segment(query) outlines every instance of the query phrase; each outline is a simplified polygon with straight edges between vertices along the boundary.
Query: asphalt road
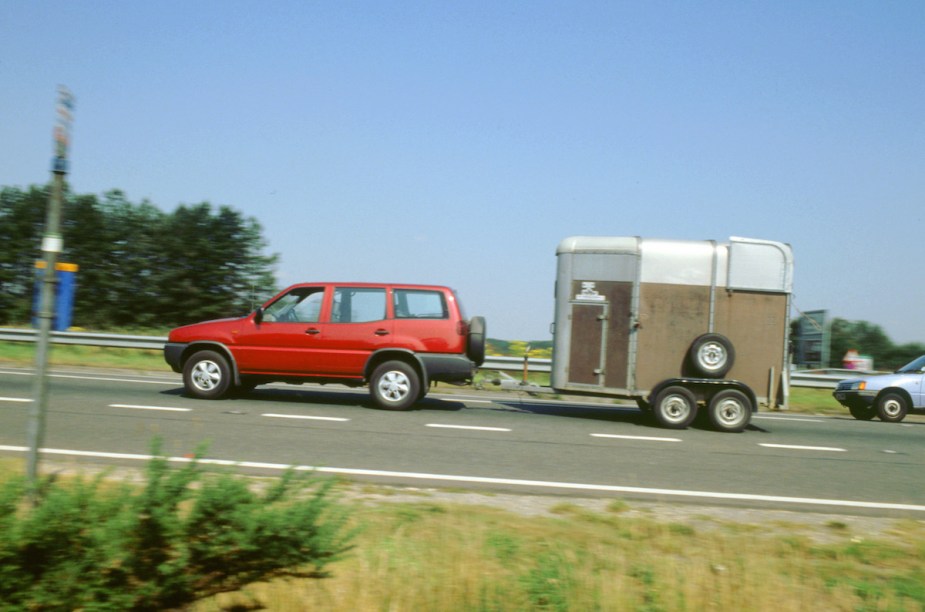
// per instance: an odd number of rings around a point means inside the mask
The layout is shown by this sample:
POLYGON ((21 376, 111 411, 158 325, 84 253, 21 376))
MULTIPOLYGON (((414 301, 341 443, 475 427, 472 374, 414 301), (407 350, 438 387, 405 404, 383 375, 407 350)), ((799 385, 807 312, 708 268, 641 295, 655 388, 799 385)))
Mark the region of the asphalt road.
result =
MULTIPOLYGON (((143 465, 155 435, 163 439, 163 452, 179 461, 191 456, 202 443, 207 442, 206 462, 231 463, 244 472, 273 474, 291 465, 385 483, 582 496, 602 496, 925 518, 925 490, 921 468, 925 465, 925 421, 918 416, 899 424, 759 412, 747 432, 724 435, 699 426, 680 431, 661 429, 634 407, 540 400, 503 393, 431 394, 415 411, 394 413, 372 409, 365 389, 352 390, 336 387, 269 385, 240 398, 208 402, 183 396, 179 375, 54 370, 48 381, 49 400, 42 460, 143 465)), ((36 378, 29 369, 0 368, 0 456, 26 456, 28 417, 36 378)))

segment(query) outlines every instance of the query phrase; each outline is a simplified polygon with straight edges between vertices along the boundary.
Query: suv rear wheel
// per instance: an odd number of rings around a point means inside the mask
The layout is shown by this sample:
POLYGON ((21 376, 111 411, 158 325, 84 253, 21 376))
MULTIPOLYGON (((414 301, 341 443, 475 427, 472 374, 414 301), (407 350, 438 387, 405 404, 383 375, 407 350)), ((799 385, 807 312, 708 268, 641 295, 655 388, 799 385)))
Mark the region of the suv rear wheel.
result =
POLYGON ((409 409, 421 396, 421 385, 419 376, 413 367, 403 361, 388 361, 375 368, 370 383, 370 393, 375 404, 382 409, 397 411, 409 409))

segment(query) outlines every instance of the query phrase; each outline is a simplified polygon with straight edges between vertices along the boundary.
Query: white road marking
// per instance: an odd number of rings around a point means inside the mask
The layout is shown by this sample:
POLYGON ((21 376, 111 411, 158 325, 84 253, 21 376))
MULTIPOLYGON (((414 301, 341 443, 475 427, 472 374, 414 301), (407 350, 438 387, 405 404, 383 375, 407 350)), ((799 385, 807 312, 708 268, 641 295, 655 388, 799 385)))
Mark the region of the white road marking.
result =
POLYGON ((348 418, 315 416, 269 413, 265 413, 260 416, 266 417, 277 418, 300 419, 313 420, 330 421, 345 422, 351 420, 348 418))
POLYGON ((661 437, 639 436, 620 435, 592 433, 591 436, 594 437, 630 440, 665 442, 681 442, 684 440, 677 438, 661 437))
POLYGON ((0 401, 9 402, 29 403, 33 401, 32 399, 23 398, 5 397, 0 397, 0 401))
MULTIPOLYGON (((58 378, 84 380, 88 380, 116 382, 170 385, 175 386, 182 383, 178 381, 158 380, 148 380, 121 378, 94 376, 57 374, 46 374, 50 378, 58 378)), ((25 376, 35 376, 35 372, 0 371, 0 374, 18 375, 25 376)))
POLYGON ((189 412, 193 410, 189 408, 153 406, 145 405, 117 404, 110 404, 109 407, 116 408, 144 410, 164 411, 183 412, 189 412))
POLYGON ((775 420, 786 421, 811 422, 809 423, 823 423, 827 421, 821 419, 817 419, 797 417, 784 417, 772 416, 754 415, 753 419, 775 420))
POLYGON ((819 451, 832 452, 847 452, 847 449, 834 447, 809 446, 789 445, 764 443, 760 443, 759 446, 770 448, 797 450, 819 451))
POLYGON ((494 427, 474 426, 469 426, 445 424, 426 424, 427 427, 438 428, 459 429, 468 430, 487 431, 508 432, 512 431, 511 429, 494 427))
MULTIPOLYGON (((439 474, 327 467, 321 467, 263 462, 239 461, 203 458, 196 461, 200 464, 285 471, 290 469, 322 473, 399 478, 502 485, 581 491, 646 494, 689 498, 765 502, 800 505, 811 505, 863 509, 910 511, 925 513, 925 505, 816 498, 669 489, 547 481, 439 474)), ((147 461, 153 459, 151 455, 86 451, 62 449, 42 448, 41 453, 48 455, 55 455, 147 461)), ((27 453, 29 449, 24 446, 0 445, 0 451, 27 453)), ((165 457, 169 462, 189 464, 195 460, 188 457, 165 457)))

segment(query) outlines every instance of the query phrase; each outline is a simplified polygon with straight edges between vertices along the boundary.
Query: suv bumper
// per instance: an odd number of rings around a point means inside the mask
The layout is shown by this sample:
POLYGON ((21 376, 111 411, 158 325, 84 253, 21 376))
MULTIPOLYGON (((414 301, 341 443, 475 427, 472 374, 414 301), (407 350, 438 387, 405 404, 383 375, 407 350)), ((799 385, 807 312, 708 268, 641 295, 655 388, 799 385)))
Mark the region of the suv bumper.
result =
POLYGON ((178 373, 182 371, 182 367, 181 360, 183 352, 188 345, 187 343, 177 343, 167 342, 164 347, 164 357, 167 364, 171 367, 173 371, 178 373))
POLYGON ((449 354, 420 353, 416 356, 420 359, 426 373, 428 381, 434 381, 454 383, 471 381, 474 377, 477 367, 469 358, 463 355, 449 354))

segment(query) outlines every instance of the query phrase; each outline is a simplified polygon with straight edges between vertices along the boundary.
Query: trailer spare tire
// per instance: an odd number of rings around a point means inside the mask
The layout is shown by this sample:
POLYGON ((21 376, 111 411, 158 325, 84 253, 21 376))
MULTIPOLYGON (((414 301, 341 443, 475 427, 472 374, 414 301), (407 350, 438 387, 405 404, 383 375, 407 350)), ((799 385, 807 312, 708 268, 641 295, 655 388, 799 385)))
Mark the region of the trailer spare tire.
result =
POLYGON ((706 378, 721 378, 727 374, 732 367, 735 359, 735 350, 730 340, 721 334, 713 333, 707 333, 696 338, 689 349, 688 356, 690 364, 696 375, 702 376, 706 378))
POLYGON ((468 328, 467 348, 466 353, 469 359, 479 366, 484 362, 486 346, 486 322, 483 316, 475 316, 469 321, 468 328))

